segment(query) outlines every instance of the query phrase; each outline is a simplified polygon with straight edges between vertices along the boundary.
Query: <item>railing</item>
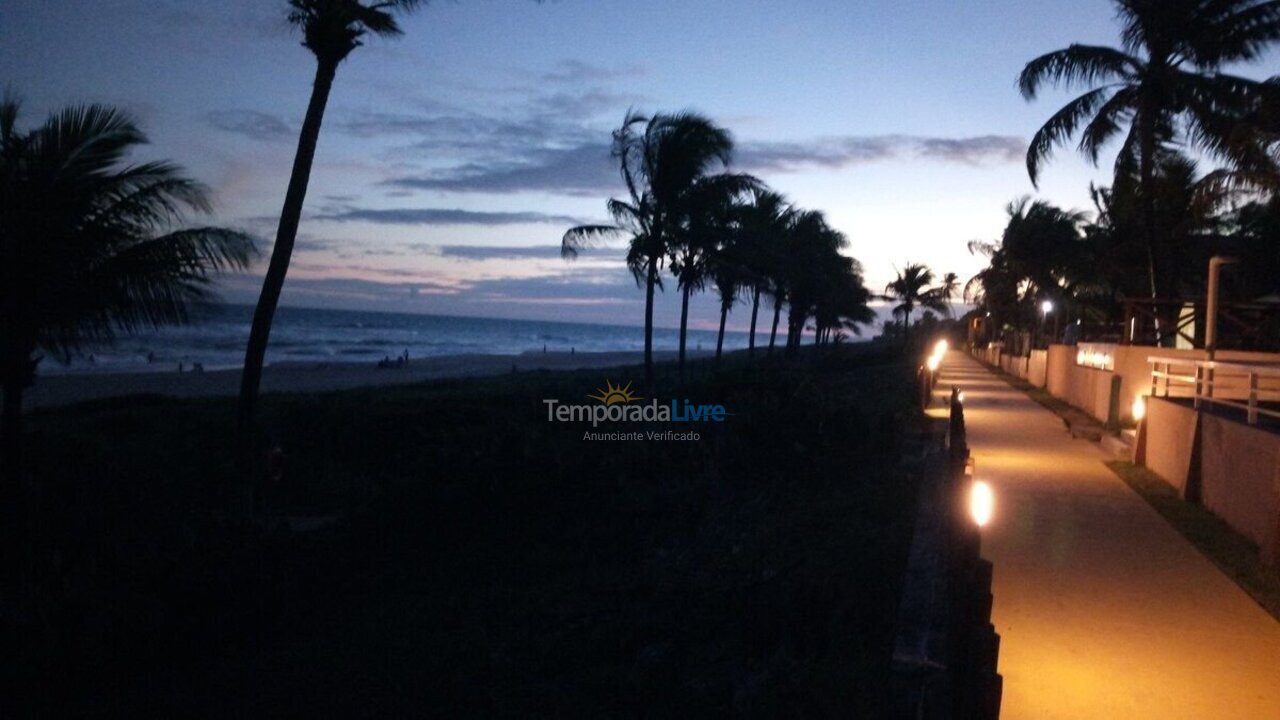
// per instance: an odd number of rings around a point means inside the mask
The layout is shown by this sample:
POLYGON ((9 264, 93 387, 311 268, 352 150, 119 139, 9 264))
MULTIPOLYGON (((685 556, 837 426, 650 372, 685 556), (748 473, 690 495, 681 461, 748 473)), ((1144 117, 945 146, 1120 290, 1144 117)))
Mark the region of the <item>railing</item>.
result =
POLYGON ((1208 403, 1245 411, 1247 424, 1256 425, 1260 416, 1280 419, 1280 409, 1265 407, 1262 403, 1280 403, 1280 364, 1249 364, 1170 357, 1150 356, 1147 361, 1152 364, 1151 383, 1151 396, 1161 396, 1161 385, 1163 380, 1163 397, 1191 397, 1195 408, 1208 403))

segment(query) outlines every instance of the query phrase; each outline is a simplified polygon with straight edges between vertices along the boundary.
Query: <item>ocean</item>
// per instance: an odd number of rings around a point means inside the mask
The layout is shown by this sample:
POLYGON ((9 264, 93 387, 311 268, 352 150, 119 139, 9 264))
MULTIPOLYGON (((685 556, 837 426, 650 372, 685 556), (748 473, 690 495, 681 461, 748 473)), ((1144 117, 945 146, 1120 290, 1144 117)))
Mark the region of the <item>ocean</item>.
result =
MULTIPOLYGON (((267 364, 343 362, 348 363, 375 363, 386 357, 395 358, 407 350, 411 358, 465 354, 519 355, 526 352, 557 351, 569 352, 643 351, 644 341, 643 327, 604 325, 281 307, 277 312, 267 353, 267 364)), ((209 370, 242 366, 253 310, 252 306, 219 304, 194 307, 191 325, 120 337, 110 346, 87 347, 67 364, 48 357, 40 366, 41 373, 127 372, 165 370, 197 363, 209 370)), ((715 331, 689 330, 688 348, 714 350, 716 339, 715 331)), ((654 328, 654 350, 677 350, 678 330, 654 328)), ((748 342, 746 333, 726 332, 725 349, 744 349, 748 342)), ((764 333, 757 332, 757 343, 768 342, 767 326, 764 333)))

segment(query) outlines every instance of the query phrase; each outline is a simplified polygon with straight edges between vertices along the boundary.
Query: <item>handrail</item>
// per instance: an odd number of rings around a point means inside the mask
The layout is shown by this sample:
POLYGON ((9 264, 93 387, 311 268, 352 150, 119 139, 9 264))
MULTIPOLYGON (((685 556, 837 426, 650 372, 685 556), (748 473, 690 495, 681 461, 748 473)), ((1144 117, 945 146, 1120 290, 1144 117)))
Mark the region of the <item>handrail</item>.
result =
POLYGON ((1148 363, 1159 363, 1169 365, 1194 365, 1210 369, 1242 370, 1255 373, 1261 376, 1274 377, 1280 377, 1280 363, 1246 363, 1234 361, 1212 360, 1199 360, 1192 358, 1181 358, 1169 356, 1148 356, 1148 363))
POLYGON ((1260 415, 1280 419, 1280 411, 1259 406, 1260 395, 1273 392, 1280 401, 1280 386, 1273 388, 1262 388, 1260 380, 1265 379, 1280 378, 1280 364, 1250 364, 1227 361, 1203 360, 1165 356, 1150 356, 1146 359, 1152 365, 1151 378, 1151 396, 1157 396, 1160 389, 1160 379, 1164 380, 1164 397, 1169 397, 1175 383, 1186 383, 1193 399, 1193 406, 1197 409, 1205 402, 1243 410, 1248 424, 1256 425, 1260 415), (1246 402, 1240 402, 1238 398, 1215 397, 1214 391, 1217 386, 1229 386, 1229 390, 1247 394, 1246 402), (1181 374, 1173 371, 1174 367, 1195 367, 1194 375, 1181 374), (1246 386, 1242 388, 1240 380, 1245 380, 1246 386))

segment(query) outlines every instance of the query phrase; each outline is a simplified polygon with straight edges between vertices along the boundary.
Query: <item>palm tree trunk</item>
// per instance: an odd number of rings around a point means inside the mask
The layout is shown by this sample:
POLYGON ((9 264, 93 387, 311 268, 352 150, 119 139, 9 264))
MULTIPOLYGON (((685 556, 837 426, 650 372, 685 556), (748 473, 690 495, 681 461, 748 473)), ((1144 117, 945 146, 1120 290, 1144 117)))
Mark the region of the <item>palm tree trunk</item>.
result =
POLYGON ((782 302, 780 298, 775 297, 775 301, 770 340, 768 354, 772 354, 776 343, 777 333, 780 320, 780 310, 782 302))
POLYGON ((686 284, 682 289, 682 304, 679 339, 678 369, 681 380, 683 380, 685 367, 686 351, 687 322, 690 293, 690 287, 686 284))
MULTIPOLYGON (((3 482, 3 494, 8 495, 16 490, 16 486, 21 472, 22 428, 22 400, 25 384, 20 381, 7 381, 3 387, 3 409, 0 415, 0 478, 3 482)), ((11 497, 8 502, 13 502, 11 497)))
POLYGON ((646 386, 652 395, 653 383, 653 314, 655 289, 657 282, 657 258, 651 258, 648 265, 646 292, 645 319, 645 346, 644 357, 646 386))
POLYGON ((716 363, 719 364, 722 355, 723 343, 724 339, 726 322, 729 306, 722 303, 720 315, 719 329, 717 341, 716 354, 716 363))
MULTIPOLYGON (((1153 301, 1157 300, 1160 296, 1155 257, 1156 231, 1155 227, 1156 219, 1154 189, 1154 169, 1155 131, 1144 118, 1141 141, 1140 177, 1144 234, 1147 257, 1151 297, 1153 301)), ((1160 308, 1153 303, 1152 310, 1155 326, 1157 345, 1163 345, 1160 308)))
MULTIPOLYGON (((257 396, 271 327, 289 265, 294 246, 325 109, 337 68, 337 62, 318 61, 313 89, 301 131, 287 192, 279 221, 275 244, 254 315, 243 368, 238 410, 238 423, 242 443, 248 443, 254 425, 257 396)), ((248 445, 242 445, 241 452, 248 451, 248 445)))
POLYGON ((749 356, 754 357, 755 340, 758 312, 760 301, 760 292, 759 288, 754 288, 753 293, 752 313, 751 315, 749 339, 749 356))

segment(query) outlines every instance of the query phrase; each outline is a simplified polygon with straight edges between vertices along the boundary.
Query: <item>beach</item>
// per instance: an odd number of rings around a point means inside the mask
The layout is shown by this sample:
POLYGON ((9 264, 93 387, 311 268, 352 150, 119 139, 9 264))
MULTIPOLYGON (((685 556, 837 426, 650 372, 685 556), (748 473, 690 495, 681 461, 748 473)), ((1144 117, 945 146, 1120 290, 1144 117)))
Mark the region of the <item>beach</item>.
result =
MULTIPOLYGON (((408 384, 435 379, 489 376, 536 370, 566 370, 633 366, 643 363, 643 352, 619 351, 611 352, 530 352, 518 355, 464 354, 412 359, 401 367, 379 368, 376 363, 329 362, 282 363, 265 367, 261 387, 262 393, 301 393, 408 384)), ((232 396, 238 393, 241 374, 239 368, 203 371, 125 372, 95 372, 41 376, 25 394, 24 404, 27 409, 54 407, 91 400, 138 395, 159 395, 173 397, 207 397, 232 396)), ((674 359, 674 351, 654 352, 657 361, 674 359)), ((696 358, 709 356, 709 351, 691 351, 688 356, 696 358)))

